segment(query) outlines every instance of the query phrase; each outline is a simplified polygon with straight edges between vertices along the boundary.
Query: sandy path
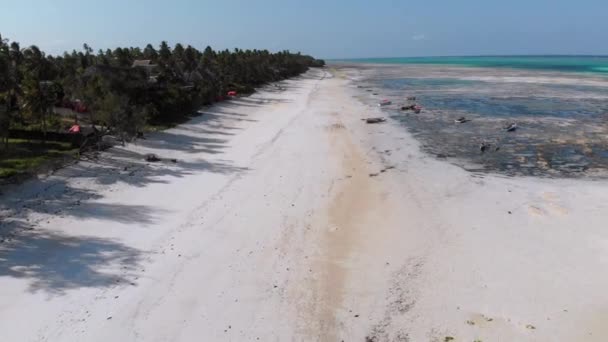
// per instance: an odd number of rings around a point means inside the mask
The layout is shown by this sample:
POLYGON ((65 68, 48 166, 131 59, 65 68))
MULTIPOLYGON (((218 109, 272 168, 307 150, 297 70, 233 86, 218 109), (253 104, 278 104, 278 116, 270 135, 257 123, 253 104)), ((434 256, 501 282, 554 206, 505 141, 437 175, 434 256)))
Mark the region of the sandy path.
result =
POLYGON ((349 78, 357 73, 313 71, 299 79, 269 87, 248 98, 205 109, 205 114, 189 123, 65 169, 41 181, 33 181, 5 193, 0 201, 4 241, 0 246, 0 341, 287 341, 443 341, 452 336, 457 341, 509 341, 604 340, 608 304, 602 291, 607 287, 608 235, 604 228, 608 217, 608 189, 604 182, 521 179, 474 175, 422 154, 412 136, 394 124, 364 125, 359 118, 380 113, 359 103, 349 78), (150 152, 179 161, 146 165, 140 156, 150 152))

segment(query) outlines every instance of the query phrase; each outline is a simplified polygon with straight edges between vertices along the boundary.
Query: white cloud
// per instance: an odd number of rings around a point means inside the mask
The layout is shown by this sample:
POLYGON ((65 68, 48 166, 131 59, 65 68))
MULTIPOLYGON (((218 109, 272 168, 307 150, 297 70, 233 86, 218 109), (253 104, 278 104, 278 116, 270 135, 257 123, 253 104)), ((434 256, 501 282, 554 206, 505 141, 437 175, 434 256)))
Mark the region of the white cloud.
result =
POLYGON ((412 40, 417 41, 425 40, 427 39, 426 35, 422 34, 419 34, 412 36, 412 40))

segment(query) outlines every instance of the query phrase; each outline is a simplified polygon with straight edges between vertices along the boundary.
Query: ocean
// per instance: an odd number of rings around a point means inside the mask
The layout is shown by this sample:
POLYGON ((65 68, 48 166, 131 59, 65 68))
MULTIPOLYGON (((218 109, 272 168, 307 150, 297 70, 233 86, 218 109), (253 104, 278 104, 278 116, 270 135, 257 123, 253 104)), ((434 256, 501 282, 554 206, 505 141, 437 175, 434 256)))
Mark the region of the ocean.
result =
POLYGON ((383 98, 391 100, 394 105, 383 109, 419 138, 427 151, 474 171, 489 171, 512 175, 551 176, 566 176, 605 175, 608 167, 608 57, 536 57, 452 57, 369 59, 349 60, 345 65, 358 69, 357 83, 362 89, 361 99, 371 105, 383 98), (416 103, 424 108, 420 115, 400 110, 401 106, 413 103, 407 97, 416 97, 416 103), (516 132, 505 132, 502 128, 513 121, 519 126, 516 132), (462 116, 471 121, 456 125, 455 120, 462 116), (481 144, 490 144, 492 148, 480 153, 481 144))
POLYGON ((441 65, 473 67, 505 68, 569 72, 590 73, 608 76, 608 56, 471 56, 469 57, 413 57, 391 58, 372 58, 341 60, 342 61, 362 63, 389 64, 441 65))

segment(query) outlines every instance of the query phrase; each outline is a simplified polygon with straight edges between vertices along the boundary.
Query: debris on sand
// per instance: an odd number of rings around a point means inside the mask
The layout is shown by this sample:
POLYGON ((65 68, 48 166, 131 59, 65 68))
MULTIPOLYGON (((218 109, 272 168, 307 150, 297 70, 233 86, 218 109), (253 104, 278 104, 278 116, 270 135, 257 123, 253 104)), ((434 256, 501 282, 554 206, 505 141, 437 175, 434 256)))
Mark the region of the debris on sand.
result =
POLYGON ((401 108, 402 111, 414 110, 414 109, 416 105, 414 104, 411 105, 403 106, 401 108))
POLYGON ((365 119, 366 123, 368 124, 372 124, 381 123, 386 121, 386 118, 378 117, 374 118, 369 118, 365 119))
POLYGON ((409 96, 411 97, 407 97, 406 100, 409 101, 416 101, 417 98, 414 96, 409 96))
POLYGON ((169 160, 173 163, 177 163, 177 159, 171 159, 169 160))
POLYGON ((386 100, 382 100, 379 104, 378 102, 378 106, 382 107, 385 106, 391 105, 393 103, 389 100, 385 99, 386 100))
POLYGON ((503 129, 508 132, 512 132, 516 130, 518 128, 517 123, 513 122, 509 124, 503 127, 503 129))
POLYGON ((464 117, 461 117, 459 118, 455 120, 454 119, 455 123, 460 124, 465 123, 469 121, 470 121, 470 120, 464 117))
POLYGON ((148 154, 145 156, 145 160, 148 162, 158 162, 162 160, 157 156, 158 155, 153 154, 148 154))
POLYGON ((385 173, 387 171, 395 168, 395 166, 388 166, 383 169, 379 171, 381 172, 379 173, 385 173))
POLYGON ((479 148, 482 153, 483 153, 491 147, 491 144, 487 142, 483 142, 481 143, 479 148))

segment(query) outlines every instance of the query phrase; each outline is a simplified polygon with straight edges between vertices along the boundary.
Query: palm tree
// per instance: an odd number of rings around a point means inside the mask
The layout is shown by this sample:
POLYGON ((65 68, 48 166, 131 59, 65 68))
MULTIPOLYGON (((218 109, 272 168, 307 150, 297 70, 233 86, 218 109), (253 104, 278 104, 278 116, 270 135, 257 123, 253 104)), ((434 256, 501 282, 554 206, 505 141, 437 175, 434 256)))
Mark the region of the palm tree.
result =
POLYGON ((8 45, 6 40, 0 35, 0 133, 3 139, 5 148, 8 148, 8 130, 10 126, 10 105, 11 99, 9 90, 10 88, 10 62, 8 45))
POLYGON ((23 108, 32 118, 38 122, 43 133, 43 143, 46 143, 46 136, 48 128, 48 120, 52 112, 53 105, 55 101, 53 81, 42 81, 34 75, 28 74, 23 82, 23 108))
MULTIPOLYGON (((118 108, 119 120, 113 117, 108 124, 117 126, 116 130, 125 130, 123 123, 128 121, 140 125, 142 117, 171 123, 181 119, 202 103, 209 103, 233 89, 243 93, 249 92, 261 84, 294 76, 306 71, 311 66, 323 66, 322 62, 311 57, 287 51, 272 53, 266 50, 243 50, 239 49, 216 51, 207 46, 203 51, 177 43, 172 50, 164 40, 157 50, 149 43, 143 50, 136 47, 109 49, 94 54, 92 48, 85 43, 81 51, 66 52, 60 57, 47 56, 34 45, 22 51, 16 41, 10 44, 0 38, 0 100, 4 109, 1 120, 4 128, 10 127, 10 114, 17 102, 24 110, 18 112, 24 122, 22 113, 26 113, 46 132, 48 119, 54 101, 64 99, 83 99, 88 107, 108 112, 108 108, 118 108), (159 67, 152 80, 140 68, 132 68, 133 60, 142 58, 149 59, 159 67)), ((107 119, 112 116, 91 114, 91 119, 103 117, 107 119)))

